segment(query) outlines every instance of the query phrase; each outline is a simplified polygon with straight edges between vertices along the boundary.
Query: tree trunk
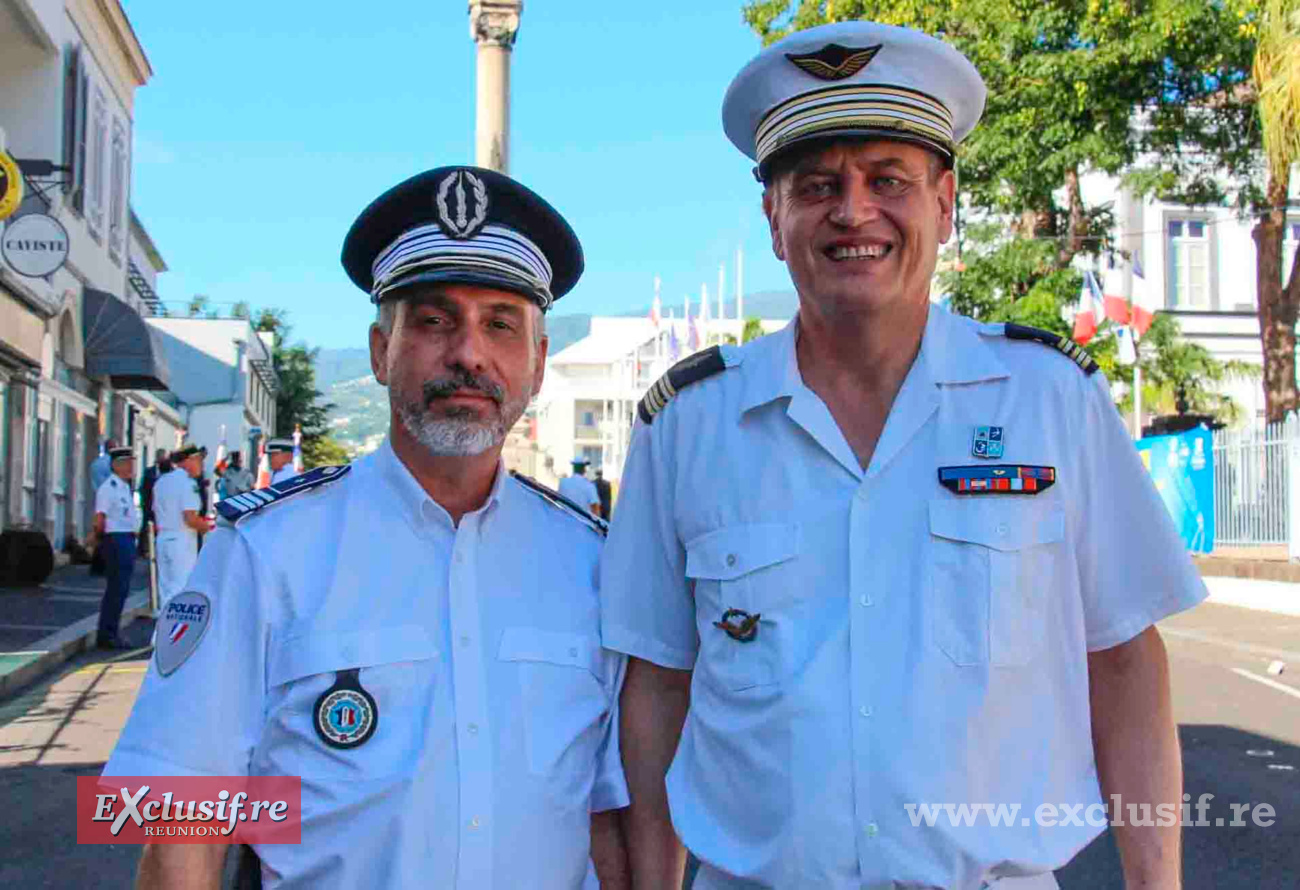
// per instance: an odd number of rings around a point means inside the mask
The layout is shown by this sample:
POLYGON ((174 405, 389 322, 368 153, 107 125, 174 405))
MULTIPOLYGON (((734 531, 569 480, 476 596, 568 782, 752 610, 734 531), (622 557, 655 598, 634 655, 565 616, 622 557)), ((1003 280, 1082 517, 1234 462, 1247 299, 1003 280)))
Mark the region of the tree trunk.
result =
POLYGON ((1063 269, 1069 266, 1074 256, 1083 249, 1087 223, 1082 197, 1078 171, 1072 168, 1066 174, 1067 206, 1068 215, 1067 230, 1057 257, 1057 269, 1063 269))
POLYGON ((1282 283, 1282 250, 1285 231, 1289 176, 1277 178, 1270 176, 1266 192, 1267 211, 1261 215, 1252 231, 1257 250, 1257 282, 1258 308, 1263 354, 1263 380, 1267 422, 1281 422, 1298 407, 1295 353, 1296 340, 1295 331, 1300 300, 1300 277, 1295 273, 1298 263, 1294 263, 1286 287, 1282 283))

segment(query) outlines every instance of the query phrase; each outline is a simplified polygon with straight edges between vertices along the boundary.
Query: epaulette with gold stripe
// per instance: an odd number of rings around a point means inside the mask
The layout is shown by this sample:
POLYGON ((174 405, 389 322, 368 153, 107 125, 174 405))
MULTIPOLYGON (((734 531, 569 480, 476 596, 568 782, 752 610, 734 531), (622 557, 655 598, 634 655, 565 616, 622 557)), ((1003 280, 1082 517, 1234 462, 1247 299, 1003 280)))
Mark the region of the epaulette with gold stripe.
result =
POLYGON ((1083 347, 1068 337, 1045 330, 1006 322, 1004 332, 1007 339, 1036 341, 1054 348, 1072 360, 1088 375, 1095 373, 1099 367, 1097 363, 1083 347))
POLYGON ((674 365, 651 386, 640 401, 638 408, 639 417, 645 424, 651 424, 656 414, 683 388, 725 370, 727 362, 719 346, 714 346, 687 357, 674 365))

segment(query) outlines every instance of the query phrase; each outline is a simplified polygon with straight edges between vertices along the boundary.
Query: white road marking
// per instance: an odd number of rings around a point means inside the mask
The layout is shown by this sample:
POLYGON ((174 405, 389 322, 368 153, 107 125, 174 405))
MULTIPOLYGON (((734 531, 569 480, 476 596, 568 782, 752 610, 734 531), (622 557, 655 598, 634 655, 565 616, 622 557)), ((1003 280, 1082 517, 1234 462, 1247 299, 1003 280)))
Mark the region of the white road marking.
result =
POLYGON ((1232 672, 1238 675, 1270 687, 1299 699, 1300 699, 1300 690, 1287 685, 1262 676, 1257 675, 1243 669, 1242 668, 1231 668, 1232 672))
POLYGON ((63 625, 33 625, 11 624, 0 624, 0 630, 37 631, 55 631, 64 629, 63 625))

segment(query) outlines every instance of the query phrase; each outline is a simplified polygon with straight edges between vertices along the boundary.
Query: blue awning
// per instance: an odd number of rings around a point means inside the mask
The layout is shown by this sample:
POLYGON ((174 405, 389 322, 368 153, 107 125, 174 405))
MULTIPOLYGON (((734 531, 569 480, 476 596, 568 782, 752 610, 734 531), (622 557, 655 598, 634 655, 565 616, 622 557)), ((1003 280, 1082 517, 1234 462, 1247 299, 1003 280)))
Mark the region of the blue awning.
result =
POLYGON ((116 389, 152 390, 168 390, 170 378, 160 334, 126 303, 109 293, 91 288, 84 288, 83 323, 85 372, 89 377, 108 376, 116 389))

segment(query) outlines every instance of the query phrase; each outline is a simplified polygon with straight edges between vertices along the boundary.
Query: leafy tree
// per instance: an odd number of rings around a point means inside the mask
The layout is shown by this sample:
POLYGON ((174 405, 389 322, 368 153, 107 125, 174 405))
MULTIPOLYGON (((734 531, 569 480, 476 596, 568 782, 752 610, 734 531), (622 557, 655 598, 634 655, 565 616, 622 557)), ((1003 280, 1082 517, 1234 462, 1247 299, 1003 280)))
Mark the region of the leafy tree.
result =
POLYGON ((233 306, 231 312, 231 317, 237 319, 249 319, 251 315, 251 311, 249 305, 246 301, 238 301, 233 306))
POLYGON ((745 343, 763 336, 764 334, 760 318, 755 317, 750 317, 745 320, 742 332, 742 342, 745 343))
POLYGON ((320 348, 312 348, 301 342, 288 346, 291 331, 286 310, 264 307, 254 312, 254 330, 273 333, 273 366, 279 380, 279 388, 276 394, 276 436, 288 437, 297 429, 301 429, 304 467, 309 468, 325 463, 347 462, 347 451, 328 436, 328 413, 335 404, 320 402, 323 393, 315 385, 315 362, 320 348))
POLYGON ((210 301, 208 295, 197 294, 192 297, 187 306, 187 315, 192 318, 198 317, 203 314, 208 310, 210 301))

